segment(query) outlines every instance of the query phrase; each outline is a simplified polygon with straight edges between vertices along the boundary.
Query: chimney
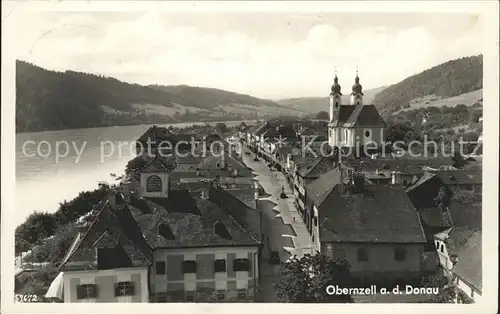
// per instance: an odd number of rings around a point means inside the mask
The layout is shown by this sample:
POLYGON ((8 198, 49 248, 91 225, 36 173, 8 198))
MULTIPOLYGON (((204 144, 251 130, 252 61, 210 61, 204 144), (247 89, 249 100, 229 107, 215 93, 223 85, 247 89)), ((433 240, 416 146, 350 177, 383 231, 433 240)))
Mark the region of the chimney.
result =
POLYGON ((113 189, 109 189, 108 192, 108 201, 112 208, 115 209, 116 207, 116 193, 113 189))

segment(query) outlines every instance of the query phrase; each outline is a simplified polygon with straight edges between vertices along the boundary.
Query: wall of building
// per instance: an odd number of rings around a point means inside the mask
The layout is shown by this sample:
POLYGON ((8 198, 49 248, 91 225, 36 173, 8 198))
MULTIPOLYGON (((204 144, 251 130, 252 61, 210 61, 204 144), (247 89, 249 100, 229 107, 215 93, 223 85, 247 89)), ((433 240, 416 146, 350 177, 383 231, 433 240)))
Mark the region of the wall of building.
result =
POLYGON ((479 303, 481 299, 481 294, 475 289, 460 277, 458 275, 456 278, 456 284, 459 289, 463 292, 476 303, 479 303))
POLYGON ((406 279, 420 276, 422 269, 421 265, 424 248, 424 244, 399 244, 355 243, 329 243, 333 249, 329 250, 325 249, 327 244, 322 243, 322 252, 327 252, 334 258, 338 257, 347 259, 351 267, 351 273, 356 277, 368 280, 393 280, 401 278, 406 279), (407 250, 405 259, 401 261, 395 260, 394 255, 394 250, 398 247, 403 247, 407 250), (368 256, 368 261, 358 261, 358 248, 364 248, 368 256))
POLYGON ((126 303, 135 302, 149 302, 148 277, 148 270, 146 266, 141 268, 129 268, 105 270, 94 270, 72 271, 64 272, 63 277, 64 303, 73 303, 78 302, 83 303, 106 302, 122 302, 126 303), (83 284, 97 284, 97 299, 77 299, 77 286, 83 284), (123 296, 115 297, 115 283, 120 282, 134 282, 134 296, 123 296))
POLYGON ((162 295, 181 297, 187 291, 195 291, 201 288, 206 288, 210 290, 215 294, 221 291, 225 292, 225 300, 217 300, 220 302, 238 299, 238 292, 245 288, 247 295, 247 299, 252 300, 255 295, 255 291, 257 286, 259 269, 258 264, 258 247, 233 247, 217 248, 211 247, 209 248, 203 248, 158 250, 154 254, 154 261, 152 270, 150 275, 151 283, 151 290, 153 294, 162 295), (233 271, 233 260, 238 258, 244 258, 249 259, 250 265, 249 271, 233 271), (192 274, 184 274, 182 270, 182 263, 187 260, 195 260, 197 263, 197 272, 192 274), (226 272, 214 272, 214 262, 219 259, 226 259, 226 272), (164 275, 160 274, 156 274, 156 262, 164 262, 166 266, 166 271, 164 275))
POLYGON ((141 197, 168 197, 169 183, 170 178, 169 177, 167 172, 145 172, 141 173, 141 193, 142 193, 141 197), (147 191, 147 181, 150 176, 156 176, 160 177, 160 178, 162 182, 162 191, 155 192, 151 192, 147 191))

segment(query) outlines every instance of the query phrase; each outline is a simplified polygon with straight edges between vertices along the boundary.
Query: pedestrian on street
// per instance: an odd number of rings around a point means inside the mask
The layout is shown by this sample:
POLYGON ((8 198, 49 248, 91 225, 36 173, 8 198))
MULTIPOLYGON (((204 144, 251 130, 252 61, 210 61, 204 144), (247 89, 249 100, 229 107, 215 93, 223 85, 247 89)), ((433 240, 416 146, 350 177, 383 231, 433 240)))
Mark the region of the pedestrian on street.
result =
POLYGON ((293 218, 293 222, 295 223, 295 219, 296 220, 294 216, 293 218))

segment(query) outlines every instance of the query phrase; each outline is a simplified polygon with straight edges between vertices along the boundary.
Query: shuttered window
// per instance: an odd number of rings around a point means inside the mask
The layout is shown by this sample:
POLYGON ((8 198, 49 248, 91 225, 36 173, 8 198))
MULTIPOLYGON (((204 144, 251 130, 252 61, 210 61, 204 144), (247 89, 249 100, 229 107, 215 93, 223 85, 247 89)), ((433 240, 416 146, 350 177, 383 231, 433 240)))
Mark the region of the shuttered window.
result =
POLYGON ((162 190, 162 181, 160 177, 155 175, 153 175, 147 178, 146 186, 147 192, 161 192, 162 190))

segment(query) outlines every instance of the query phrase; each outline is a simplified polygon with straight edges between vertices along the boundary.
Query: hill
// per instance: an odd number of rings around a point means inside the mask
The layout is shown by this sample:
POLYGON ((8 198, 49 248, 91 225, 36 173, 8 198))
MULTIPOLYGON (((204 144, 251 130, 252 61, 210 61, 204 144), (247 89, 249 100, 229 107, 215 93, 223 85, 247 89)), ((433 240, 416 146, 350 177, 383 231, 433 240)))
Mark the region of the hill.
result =
MULTIPOLYGON (((320 111, 329 111, 329 97, 301 97, 297 98, 284 99, 276 101, 277 103, 291 107, 300 110, 307 111, 307 113, 314 114, 318 113, 320 111)), ((375 95, 386 88, 386 86, 376 88, 363 90, 364 96, 364 103, 369 104, 373 103, 374 97, 375 95)), ((343 91, 342 102, 344 104, 348 104, 350 101, 350 97, 348 92, 345 90, 343 91)))
POLYGON ((16 132, 24 132, 108 126, 159 123, 251 119, 285 115, 303 115, 301 111, 283 106, 271 101, 217 89, 183 86, 146 86, 126 83, 110 77, 71 71, 59 72, 47 70, 29 63, 16 60, 16 132))
POLYGON ((482 55, 478 55, 449 61, 407 78, 399 83, 392 85, 375 95, 374 102, 379 108, 391 111, 395 111, 423 103, 428 106, 433 101, 460 95, 476 91, 482 89, 483 63, 482 55))

